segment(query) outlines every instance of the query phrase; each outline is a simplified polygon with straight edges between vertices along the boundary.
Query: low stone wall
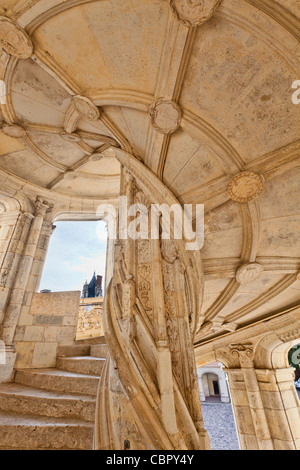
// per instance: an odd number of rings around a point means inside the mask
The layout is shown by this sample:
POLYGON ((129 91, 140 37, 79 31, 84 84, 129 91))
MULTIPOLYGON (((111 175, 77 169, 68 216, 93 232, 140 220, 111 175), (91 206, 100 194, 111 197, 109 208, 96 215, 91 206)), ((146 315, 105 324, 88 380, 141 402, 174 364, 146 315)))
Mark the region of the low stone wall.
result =
POLYGON ((77 332, 76 339, 78 340, 103 336, 102 315, 103 297, 96 297, 92 298, 80 298, 79 314, 77 332))
POLYGON ((16 369, 25 368, 34 368, 55 367, 56 363, 57 349, 58 345, 72 345, 76 337, 79 311, 80 291, 70 291, 66 292, 34 293, 28 315, 26 315, 26 324, 19 325, 15 339, 17 356, 15 366, 16 369))

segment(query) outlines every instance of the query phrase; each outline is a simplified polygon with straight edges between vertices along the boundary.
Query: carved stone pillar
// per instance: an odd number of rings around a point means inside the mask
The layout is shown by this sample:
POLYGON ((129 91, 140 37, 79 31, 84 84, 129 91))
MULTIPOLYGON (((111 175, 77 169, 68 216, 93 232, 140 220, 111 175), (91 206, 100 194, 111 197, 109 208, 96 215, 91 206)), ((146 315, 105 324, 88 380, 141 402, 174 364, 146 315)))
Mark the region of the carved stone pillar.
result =
POLYGON ((232 402, 240 445, 243 450, 273 450, 274 448, 270 433, 268 422, 266 416, 255 369, 253 363, 253 349, 252 345, 239 344, 231 346, 231 354, 237 357, 240 368, 229 369, 225 369, 228 376, 232 400, 232 402))
POLYGON ((4 312, 4 316, 1 328, 1 340, 4 342, 6 350, 6 368, 2 366, 1 371, 0 381, 6 381, 11 379, 13 365, 15 358, 15 354, 13 340, 26 290, 29 277, 45 215, 52 207, 40 198, 37 198, 35 205, 35 214, 22 214, 22 218, 18 227, 18 231, 21 232, 20 238, 15 248, 19 255, 16 269, 10 273, 8 284, 9 292, 6 305, 4 312))
POLYGON ((299 400, 296 389, 294 385, 294 369, 292 367, 279 369, 257 369, 256 374, 264 408, 275 450, 300 450, 300 411, 299 400))
POLYGON ((183 240, 162 240, 160 223, 157 237, 152 237, 150 218, 152 204, 172 204, 177 202, 171 192, 141 163, 132 157, 119 155, 120 163, 127 166, 121 173, 121 196, 127 196, 126 207, 122 198, 119 210, 119 219, 128 214, 128 233, 134 226, 132 202, 135 206, 140 224, 139 235, 126 238, 121 226, 114 249, 114 272, 105 295, 103 320, 105 335, 110 354, 101 381, 97 403, 95 449, 122 449, 125 440, 130 440, 131 449, 159 449, 163 450, 182 449, 209 449, 209 441, 203 422, 193 345, 193 341, 199 318, 202 298, 203 280, 201 257, 199 251, 185 251, 183 240))

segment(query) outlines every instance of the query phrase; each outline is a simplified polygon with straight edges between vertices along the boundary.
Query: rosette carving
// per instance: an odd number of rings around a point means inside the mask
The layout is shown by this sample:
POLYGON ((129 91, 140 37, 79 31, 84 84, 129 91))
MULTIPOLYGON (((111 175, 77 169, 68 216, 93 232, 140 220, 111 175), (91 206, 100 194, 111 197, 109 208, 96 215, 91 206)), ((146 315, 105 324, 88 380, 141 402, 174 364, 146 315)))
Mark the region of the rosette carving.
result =
POLYGON ((153 126, 159 132, 163 134, 170 134, 174 132, 180 125, 181 119, 181 113, 180 109, 176 103, 172 101, 163 99, 159 99, 153 103, 150 107, 149 112, 153 126))
POLYGON ((178 20, 184 24, 189 27, 195 27, 200 25, 206 22, 212 17, 215 12, 221 1, 222 0, 171 0, 170 3, 173 12, 176 16, 178 20))
POLYGON ((19 25, 9 18, 4 16, 0 16, 0 45, 5 52, 11 55, 20 59, 26 59, 32 56, 33 50, 33 45, 30 38, 24 30, 18 26, 19 25))

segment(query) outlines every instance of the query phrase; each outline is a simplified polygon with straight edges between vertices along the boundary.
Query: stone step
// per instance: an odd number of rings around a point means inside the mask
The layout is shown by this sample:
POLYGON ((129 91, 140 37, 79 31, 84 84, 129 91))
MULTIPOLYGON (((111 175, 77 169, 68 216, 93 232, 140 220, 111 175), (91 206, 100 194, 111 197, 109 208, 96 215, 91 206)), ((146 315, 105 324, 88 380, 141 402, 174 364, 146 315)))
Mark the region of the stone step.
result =
POLYGON ((57 356, 65 356, 69 357, 76 356, 89 356, 90 354, 90 346, 88 345, 59 345, 57 348, 57 356))
POLYGON ((99 344, 97 345, 92 345, 90 348, 90 356, 101 358, 105 358, 108 351, 108 349, 107 344, 99 344))
POLYGON ((0 412, 0 449, 30 450, 48 449, 55 450, 91 450, 93 439, 93 424, 78 420, 31 416, 22 415, 4 412, 0 412))
POLYGON ((52 369, 24 369, 16 371, 15 382, 35 388, 45 389, 51 391, 57 392, 74 393, 92 396, 96 396, 100 377, 97 375, 89 375, 80 373, 70 372, 54 368, 52 369))
POLYGON ((100 376, 104 365, 105 359, 96 357, 84 356, 79 356, 75 357, 58 357, 57 359, 56 368, 67 371, 91 375, 96 375, 100 376))
POLYGON ((106 340, 104 336, 100 336, 98 337, 87 338, 81 339, 76 339, 75 342, 76 345, 89 345, 102 344, 106 343, 106 340))
POLYGON ((93 397, 75 394, 57 393, 30 387, 14 383, 10 384, 0 384, 0 410, 3 411, 28 415, 31 414, 59 418, 80 419, 91 422, 94 422, 96 402, 93 397))

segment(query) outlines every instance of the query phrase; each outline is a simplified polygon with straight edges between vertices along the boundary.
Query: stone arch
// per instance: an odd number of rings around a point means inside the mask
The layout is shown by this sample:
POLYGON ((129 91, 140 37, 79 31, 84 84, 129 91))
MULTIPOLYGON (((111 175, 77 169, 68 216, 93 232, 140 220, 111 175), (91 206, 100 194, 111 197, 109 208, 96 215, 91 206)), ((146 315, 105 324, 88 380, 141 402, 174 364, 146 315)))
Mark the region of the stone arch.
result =
POLYGON ((33 204, 27 196, 16 191, 13 195, 8 193, 1 190, 0 195, 0 212, 12 212, 16 211, 23 212, 33 212, 33 204))
POLYGON ((209 374, 215 376, 218 382, 220 398, 221 402, 230 402, 228 389, 226 381, 226 376, 224 372, 221 367, 215 367, 217 366, 211 367, 210 363, 202 367, 197 369, 198 380, 199 384, 200 394, 201 401, 205 401, 206 397, 204 388, 203 383, 204 376, 209 374))
POLYGON ((4 195, 1 192, 0 194, 0 214, 11 212, 19 211, 21 207, 19 201, 18 202, 15 198, 4 195))
POLYGON ((288 356, 288 351, 294 346, 300 342, 300 333, 298 330, 288 335, 283 335, 271 334, 263 337, 256 346, 254 360, 256 368, 263 369, 281 369, 289 367, 288 356))

